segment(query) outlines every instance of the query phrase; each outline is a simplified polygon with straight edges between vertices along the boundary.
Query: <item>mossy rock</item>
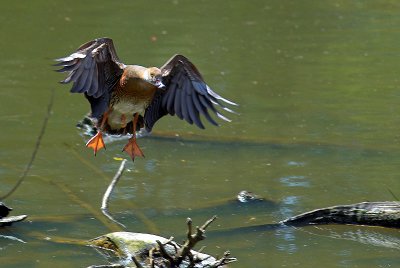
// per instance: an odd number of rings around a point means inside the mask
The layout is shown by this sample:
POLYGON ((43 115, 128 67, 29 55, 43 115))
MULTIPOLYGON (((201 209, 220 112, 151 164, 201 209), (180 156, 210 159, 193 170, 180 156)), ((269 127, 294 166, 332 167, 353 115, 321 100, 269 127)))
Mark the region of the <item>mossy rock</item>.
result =
MULTIPOLYGON (((144 267, 151 267, 150 260, 151 251, 158 246, 157 241, 161 242, 169 255, 173 256, 181 245, 175 242, 160 236, 142 233, 122 232, 114 232, 100 236, 89 241, 89 245, 96 247, 110 259, 117 257, 119 265, 121 263, 121 267, 137 267, 133 261, 133 257, 144 267)), ((194 268, 217 267, 228 267, 226 266, 215 266, 217 259, 210 255, 198 252, 192 250, 191 252, 195 259, 195 264, 194 268)), ((153 255, 154 267, 164 267, 165 259, 159 255, 153 255)), ((183 268, 190 267, 189 259, 182 261, 178 268, 183 268)))

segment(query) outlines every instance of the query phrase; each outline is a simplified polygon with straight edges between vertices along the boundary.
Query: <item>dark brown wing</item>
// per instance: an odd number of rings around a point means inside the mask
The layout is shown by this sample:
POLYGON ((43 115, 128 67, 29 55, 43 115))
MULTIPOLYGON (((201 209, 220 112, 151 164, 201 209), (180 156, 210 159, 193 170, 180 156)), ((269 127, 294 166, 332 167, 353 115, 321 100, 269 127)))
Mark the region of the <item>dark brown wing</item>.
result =
POLYGON ((68 76, 60 83, 67 83, 74 82, 70 92, 77 93, 84 93, 91 105, 92 109, 92 116, 99 118, 107 109, 110 97, 110 91, 121 76, 125 67, 119 60, 114 47, 112 39, 106 38, 99 38, 86 43, 79 47, 77 51, 66 57, 58 59, 56 66, 62 66, 62 68, 56 71, 63 72, 68 72, 68 76))
POLYGON ((174 55, 161 69, 165 88, 158 90, 153 101, 147 109, 144 118, 146 129, 150 131, 156 121, 166 114, 175 115, 191 124, 195 124, 200 128, 205 128, 200 119, 200 115, 204 116, 211 124, 218 126, 218 124, 210 115, 209 110, 218 117, 226 121, 231 121, 221 114, 215 107, 219 107, 226 111, 234 113, 233 111, 225 106, 225 103, 232 105, 238 105, 228 100, 223 98, 213 91, 210 88, 204 81, 201 75, 195 66, 185 57, 181 55, 174 55))

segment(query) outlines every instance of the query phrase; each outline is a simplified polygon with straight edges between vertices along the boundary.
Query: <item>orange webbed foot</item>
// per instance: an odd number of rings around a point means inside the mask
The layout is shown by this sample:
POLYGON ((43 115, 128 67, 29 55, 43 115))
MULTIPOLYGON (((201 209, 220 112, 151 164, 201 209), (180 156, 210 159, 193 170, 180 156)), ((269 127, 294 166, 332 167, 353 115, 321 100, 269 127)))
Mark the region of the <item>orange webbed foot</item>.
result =
POLYGON ((127 152, 133 161, 136 156, 140 157, 144 157, 144 155, 142 151, 139 147, 137 143, 136 142, 136 138, 130 138, 128 143, 124 146, 123 151, 127 152))
POLYGON ((102 137, 102 133, 99 131, 96 135, 91 138, 86 144, 86 147, 92 148, 94 151, 94 155, 96 156, 97 151, 103 148, 106 149, 105 144, 102 137))

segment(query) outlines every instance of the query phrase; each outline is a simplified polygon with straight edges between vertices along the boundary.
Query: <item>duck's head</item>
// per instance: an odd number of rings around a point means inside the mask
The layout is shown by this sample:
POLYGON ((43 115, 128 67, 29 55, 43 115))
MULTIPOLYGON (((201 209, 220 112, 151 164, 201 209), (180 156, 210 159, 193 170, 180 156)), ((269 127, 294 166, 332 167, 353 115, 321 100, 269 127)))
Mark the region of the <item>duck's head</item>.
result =
POLYGON ((162 76, 161 71, 159 68, 155 67, 150 67, 145 70, 143 79, 150 83, 159 88, 164 88, 165 86, 162 82, 162 76))

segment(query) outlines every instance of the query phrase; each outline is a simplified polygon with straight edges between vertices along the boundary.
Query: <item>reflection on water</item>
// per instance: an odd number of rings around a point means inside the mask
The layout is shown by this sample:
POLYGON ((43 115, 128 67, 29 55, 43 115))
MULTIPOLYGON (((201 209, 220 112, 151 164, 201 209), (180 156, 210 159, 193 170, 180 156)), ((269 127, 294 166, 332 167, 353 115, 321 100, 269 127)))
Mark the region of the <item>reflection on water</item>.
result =
POLYGON ((301 167, 305 166, 305 163, 304 162, 290 161, 286 164, 289 166, 301 167))
POLYGON ((286 196, 282 201, 282 206, 281 206, 279 211, 283 219, 291 217, 295 215, 294 209, 299 206, 300 201, 300 197, 296 196, 286 196))
POLYGON ((292 175, 294 176, 290 176, 284 177, 279 179, 281 183, 285 186, 290 187, 310 187, 310 183, 306 177, 304 176, 298 176, 292 175))
MULTIPOLYGON (((276 241, 276 248, 280 251, 284 251, 289 254, 293 254, 297 251, 296 240, 296 232, 294 228, 290 228, 282 227, 284 228, 279 228, 275 231, 276 241)), ((288 218, 294 216, 294 208, 298 205, 299 201, 299 197, 295 196, 287 196, 282 200, 282 204, 279 209, 280 214, 283 219, 288 218)), ((294 186, 284 180, 285 178, 279 180, 286 186, 291 187, 294 186)), ((291 176, 296 178, 296 176, 291 176)))
POLYGON ((400 238, 397 236, 388 235, 365 228, 350 231, 346 231, 342 233, 338 233, 333 231, 331 231, 330 237, 340 239, 350 240, 359 242, 364 244, 377 246, 380 247, 385 247, 389 248, 400 249, 400 238))
POLYGON ((372 246, 395 249, 400 249, 400 239, 398 231, 391 232, 390 230, 383 228, 378 227, 346 226, 346 228, 339 226, 316 226, 318 227, 299 228, 299 230, 303 231, 310 234, 320 236, 325 236, 333 239, 346 240, 353 241, 372 246))
POLYGON ((157 165, 157 161, 154 159, 147 161, 145 165, 145 167, 146 171, 150 173, 154 173, 156 171, 157 165))
POLYGON ((277 243, 276 247, 278 251, 283 251, 289 254, 292 254, 298 251, 298 249, 296 245, 296 239, 295 232, 294 228, 280 228, 282 229, 278 229, 275 233, 276 238, 277 236, 277 243))

